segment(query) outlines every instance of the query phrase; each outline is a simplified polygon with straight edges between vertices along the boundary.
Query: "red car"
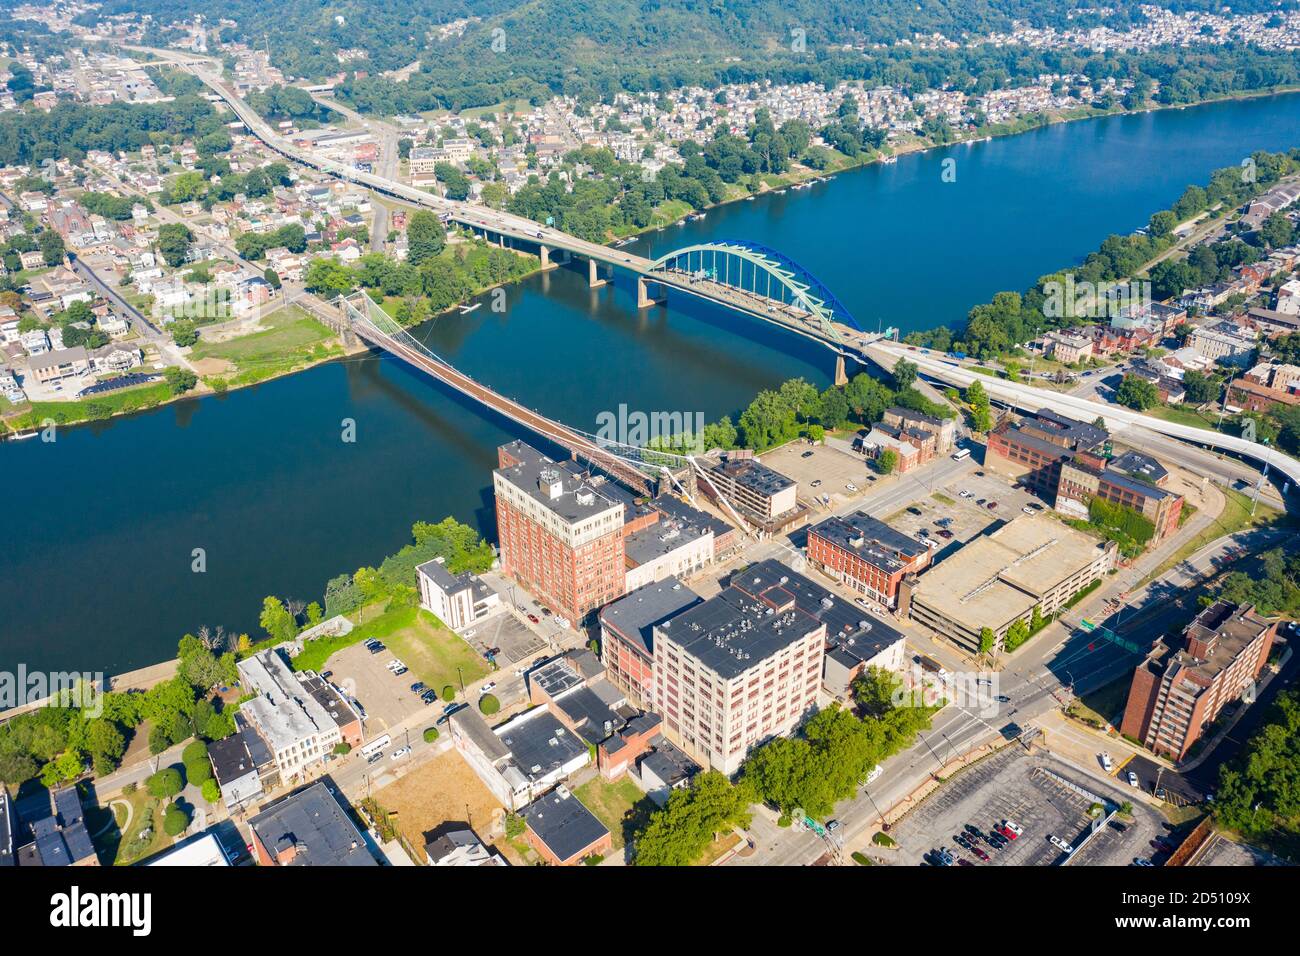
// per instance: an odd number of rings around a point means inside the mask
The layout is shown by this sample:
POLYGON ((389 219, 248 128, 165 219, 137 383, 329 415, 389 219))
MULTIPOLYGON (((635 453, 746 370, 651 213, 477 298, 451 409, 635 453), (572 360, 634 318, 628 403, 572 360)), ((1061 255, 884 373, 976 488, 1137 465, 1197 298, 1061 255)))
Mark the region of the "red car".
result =
POLYGON ((982 862, 989 862, 990 858, 986 852, 977 845, 972 845, 971 850, 982 862))
POLYGON ((540 624, 538 617, 532 613, 528 613, 527 617, 530 622, 534 624, 540 624))

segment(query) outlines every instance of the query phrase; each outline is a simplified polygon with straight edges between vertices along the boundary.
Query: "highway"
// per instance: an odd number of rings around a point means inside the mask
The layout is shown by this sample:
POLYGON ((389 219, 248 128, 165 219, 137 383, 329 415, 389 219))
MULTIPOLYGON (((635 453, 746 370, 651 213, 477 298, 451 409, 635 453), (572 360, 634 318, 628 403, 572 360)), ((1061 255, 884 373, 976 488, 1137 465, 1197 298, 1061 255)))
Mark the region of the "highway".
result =
POLYGON ((1139 429, 1237 454, 1259 462, 1271 470, 1283 474, 1292 485, 1300 483, 1300 461, 1271 447, 1209 430, 1161 420, 1109 404, 982 375, 896 343, 879 341, 867 346, 863 352, 888 369, 901 357, 913 362, 924 375, 958 387, 964 387, 976 380, 980 381, 992 400, 1024 411, 1035 412, 1044 408, 1087 421, 1102 417, 1111 430, 1139 429))

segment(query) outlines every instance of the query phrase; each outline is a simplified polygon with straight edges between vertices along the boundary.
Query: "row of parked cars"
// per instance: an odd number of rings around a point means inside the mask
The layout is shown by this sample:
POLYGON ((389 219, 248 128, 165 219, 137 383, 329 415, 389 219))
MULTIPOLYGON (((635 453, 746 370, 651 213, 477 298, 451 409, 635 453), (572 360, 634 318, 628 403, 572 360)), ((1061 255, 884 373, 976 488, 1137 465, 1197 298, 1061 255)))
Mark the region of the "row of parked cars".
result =
MULTIPOLYGON (((954 843, 971 853, 983 862, 990 862, 992 858, 983 846, 999 851, 1024 834, 1023 828, 1012 820, 1003 820, 994 824, 988 834, 973 824, 966 824, 962 832, 954 836, 954 843)), ((926 859, 932 866, 948 866, 955 865, 970 866, 974 865, 968 858, 956 856, 948 847, 941 847, 927 854, 926 859)))

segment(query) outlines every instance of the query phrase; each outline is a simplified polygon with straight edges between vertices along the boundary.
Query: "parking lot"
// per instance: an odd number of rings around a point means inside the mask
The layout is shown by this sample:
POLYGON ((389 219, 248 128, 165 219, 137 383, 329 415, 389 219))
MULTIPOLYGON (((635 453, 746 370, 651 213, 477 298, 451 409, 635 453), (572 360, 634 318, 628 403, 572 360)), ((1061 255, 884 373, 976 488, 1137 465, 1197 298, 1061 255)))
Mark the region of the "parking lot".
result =
POLYGON ((434 711, 428 707, 408 688, 418 679, 412 671, 396 677, 385 665, 396 657, 391 649, 372 655, 363 644, 358 643, 339 651, 330 657, 326 670, 332 672, 331 682, 359 701, 366 712, 366 734, 368 738, 388 731, 410 716, 422 710, 434 711))
POLYGON ((917 538, 932 537, 938 544, 937 557, 941 559, 947 549, 955 550, 961 545, 980 535, 987 533, 993 526, 1020 516, 1023 508, 1036 499, 1025 492, 1014 488, 999 477, 987 473, 982 477, 973 473, 916 500, 885 518, 888 523, 901 532, 917 538), (949 520, 945 530, 937 524, 938 520, 949 520), (941 529, 951 532, 951 538, 940 534, 941 529), (996 502, 996 507, 988 508, 989 502, 996 502), (964 490, 971 497, 961 497, 964 490))
MULTIPOLYGON (((890 831, 899 846, 899 864, 920 866, 930 852, 942 846, 977 866, 1003 865, 1032 866, 1062 865, 1067 855, 1049 841, 1052 835, 1077 848, 1089 831, 1091 800, 1056 779, 1055 775, 1120 805, 1127 797, 1120 788, 1106 786, 1047 754, 1014 746, 969 768, 941 787, 890 831), (1024 833, 998 850, 982 839, 975 842, 991 859, 982 863, 975 854, 957 845, 953 839, 969 824, 990 835, 995 824, 1005 820, 1015 821, 1024 833)), ((1160 815, 1139 802, 1133 806, 1134 819, 1106 826, 1073 856, 1072 865, 1129 865, 1135 857, 1150 858, 1154 850, 1149 842, 1164 834, 1160 815)))
POLYGON ((548 642, 541 636, 529 628, 509 611, 492 616, 464 630, 461 635, 481 654, 490 649, 499 649, 496 658, 499 666, 503 668, 532 660, 535 656, 548 652, 548 642))
POLYGON ((762 463, 797 482, 801 500, 808 501, 826 494, 830 496, 832 507, 856 497, 874 483, 875 476, 870 473, 864 458, 829 445, 810 446, 802 442, 794 442, 761 455, 762 463), (846 489, 847 484, 854 484, 859 490, 856 494, 846 489))

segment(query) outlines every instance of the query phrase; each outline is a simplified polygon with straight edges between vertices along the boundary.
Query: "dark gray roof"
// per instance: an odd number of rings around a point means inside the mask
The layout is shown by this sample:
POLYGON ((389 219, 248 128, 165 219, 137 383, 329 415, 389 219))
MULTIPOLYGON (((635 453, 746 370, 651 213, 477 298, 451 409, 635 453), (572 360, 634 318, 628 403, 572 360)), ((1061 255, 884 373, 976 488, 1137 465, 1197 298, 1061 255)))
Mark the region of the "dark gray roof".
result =
POLYGON ((860 629, 853 634, 837 641, 833 649, 827 654, 834 656, 847 667, 851 668, 862 662, 869 661, 888 648, 905 639, 905 635, 886 621, 874 616, 869 616, 865 628, 860 629))
POLYGON ((523 808, 522 814, 531 830, 551 851, 560 861, 566 861, 580 853, 609 833, 603 823, 574 796, 566 790, 556 789, 523 808))
POLYGON ((731 525, 717 517, 694 507, 671 494, 664 494, 650 502, 649 506, 663 514, 676 520, 703 530, 712 530, 716 539, 734 530, 731 525))
POLYGON ((562 656, 546 662, 528 672, 529 683, 553 698, 566 693, 582 685, 584 681, 582 676, 571 662, 562 656))
POLYGON ((1113 459, 1109 463, 1110 468, 1140 480, 1146 481, 1154 484, 1167 477, 1168 473, 1161 463, 1153 457, 1134 451, 1129 451, 1113 459))
POLYGON ((253 760, 246 738, 252 731, 248 730, 209 743, 208 752, 218 784, 223 786, 257 770, 257 765, 253 760))
POLYGON ((638 766, 647 767, 661 780, 670 786, 693 776, 702 769, 699 764, 661 735, 652 741, 654 750, 646 755, 639 761, 638 766))
POLYGON ((538 780, 551 774, 570 761, 587 751, 587 745, 568 729, 552 714, 542 708, 537 708, 540 712, 526 720, 511 721, 496 735, 509 752, 511 759, 522 773, 532 780, 538 780))
POLYGON ((305 789, 282 799, 253 818, 249 824, 268 851, 275 855, 297 845, 298 853, 287 865, 300 866, 378 866, 363 837, 338 801, 322 781, 305 789))
MULTIPOLYGON (((625 719, 606 697, 590 687, 583 686, 568 692, 554 701, 554 705, 568 718, 568 722, 577 729, 578 734, 589 744, 598 744, 623 727, 625 719)), ((606 680, 599 683, 612 687, 606 680)))
POLYGON ((710 469, 735 481, 737 485, 747 488, 761 495, 770 496, 796 484, 793 480, 752 458, 729 458, 710 469))
POLYGON ((662 581, 643 586, 603 608, 600 613, 600 622, 632 644, 639 644, 647 656, 653 655, 653 630, 655 626, 702 602, 702 598, 689 588, 679 582, 674 575, 662 581))
POLYGON ((896 572, 928 550, 922 543, 898 531, 881 521, 862 512, 845 516, 831 516, 810 529, 809 533, 814 534, 840 547, 854 552, 873 566, 890 573, 896 572))

